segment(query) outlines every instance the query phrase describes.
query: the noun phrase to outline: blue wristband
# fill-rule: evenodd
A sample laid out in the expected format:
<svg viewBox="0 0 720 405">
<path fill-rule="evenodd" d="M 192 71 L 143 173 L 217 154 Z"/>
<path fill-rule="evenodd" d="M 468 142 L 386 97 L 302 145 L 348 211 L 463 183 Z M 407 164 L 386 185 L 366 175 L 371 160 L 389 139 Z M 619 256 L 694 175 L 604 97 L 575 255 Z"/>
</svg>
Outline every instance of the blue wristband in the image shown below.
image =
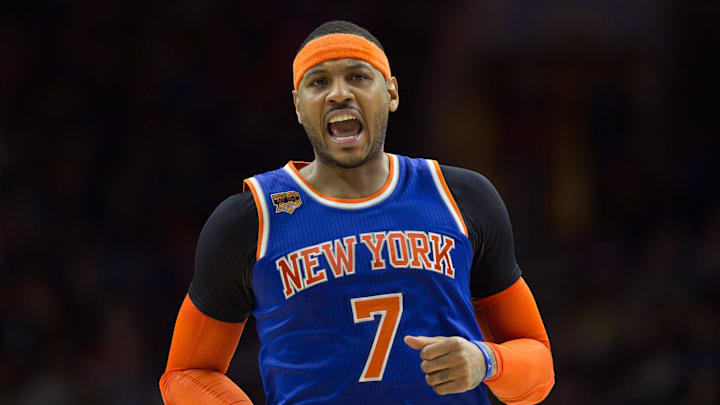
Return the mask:
<svg viewBox="0 0 720 405">
<path fill-rule="evenodd" d="M 470 341 L 475 344 L 482 352 L 485 359 L 486 365 L 486 375 L 482 378 L 481 382 L 486 380 L 490 376 L 492 372 L 492 358 L 488 348 L 483 342 L 475 340 Z"/>
</svg>

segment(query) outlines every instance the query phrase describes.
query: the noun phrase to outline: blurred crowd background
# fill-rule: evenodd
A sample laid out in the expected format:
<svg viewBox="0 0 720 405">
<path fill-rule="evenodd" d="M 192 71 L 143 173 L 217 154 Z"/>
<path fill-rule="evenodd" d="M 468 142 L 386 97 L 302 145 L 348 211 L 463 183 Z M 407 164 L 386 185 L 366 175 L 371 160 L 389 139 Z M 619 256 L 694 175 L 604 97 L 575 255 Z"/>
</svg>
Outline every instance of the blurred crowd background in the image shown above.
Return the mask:
<svg viewBox="0 0 720 405">
<path fill-rule="evenodd" d="M 480 171 L 495 183 L 507 205 L 514 225 L 517 259 L 537 299 L 553 345 L 557 383 L 545 404 L 720 404 L 720 200 L 717 86 L 718 3 L 710 1 L 467 1 L 261 2 L 180 0 L 175 2 L 97 0 L 91 1 L 3 2 L 0 11 L 0 404 L 161 404 L 157 382 L 164 369 L 175 318 L 192 276 L 195 244 L 202 225 L 217 204 L 242 189 L 243 178 L 284 165 L 289 160 L 312 160 L 312 151 L 291 105 L 291 62 L 301 42 L 320 22 L 345 18 L 368 28 L 383 42 L 399 84 L 401 108 L 391 115 L 386 147 L 389 152 L 426 157 Z M 257 367 L 257 337 L 251 320 L 228 373 L 259 403 L 265 402 Z"/>
</svg>

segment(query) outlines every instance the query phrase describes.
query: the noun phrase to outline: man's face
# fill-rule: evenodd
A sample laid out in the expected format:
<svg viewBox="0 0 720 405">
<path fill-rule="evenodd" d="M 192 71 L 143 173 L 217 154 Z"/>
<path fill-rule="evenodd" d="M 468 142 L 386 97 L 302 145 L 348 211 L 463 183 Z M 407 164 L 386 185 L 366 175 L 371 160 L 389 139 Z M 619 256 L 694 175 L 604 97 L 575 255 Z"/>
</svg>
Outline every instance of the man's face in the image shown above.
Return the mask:
<svg viewBox="0 0 720 405">
<path fill-rule="evenodd" d="M 313 146 L 316 157 L 324 163 L 335 167 L 350 168 L 358 167 L 381 156 L 383 150 L 389 112 L 396 110 L 399 102 L 396 78 L 386 80 L 381 72 L 365 61 L 351 58 L 326 61 L 314 66 L 306 72 L 293 95 L 298 120 L 303 126 Z"/>
</svg>

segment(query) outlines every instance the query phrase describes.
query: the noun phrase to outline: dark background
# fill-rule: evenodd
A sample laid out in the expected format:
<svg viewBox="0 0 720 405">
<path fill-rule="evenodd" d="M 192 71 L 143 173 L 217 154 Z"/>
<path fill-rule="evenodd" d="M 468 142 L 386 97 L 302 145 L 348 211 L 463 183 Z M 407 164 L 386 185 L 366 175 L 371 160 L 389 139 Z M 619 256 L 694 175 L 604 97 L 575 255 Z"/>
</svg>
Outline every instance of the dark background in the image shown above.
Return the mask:
<svg viewBox="0 0 720 405">
<path fill-rule="evenodd" d="M 291 105 L 291 62 L 300 43 L 314 27 L 329 19 L 346 18 L 366 27 L 382 41 L 399 82 L 400 108 L 390 119 L 386 149 L 391 152 L 437 159 L 443 163 L 472 168 L 490 177 L 507 203 L 515 232 L 517 259 L 536 297 L 553 345 L 557 383 L 545 404 L 720 404 L 720 370 L 718 290 L 720 286 L 720 199 L 718 173 L 717 75 L 718 3 L 711 1 L 577 1 L 353 2 L 126 1 L 96 0 L 71 2 L 2 2 L 0 21 L 0 404 L 160 404 L 157 382 L 164 369 L 175 316 L 192 276 L 195 243 L 202 225 L 219 201 L 241 190 L 243 178 L 284 165 L 288 159 L 309 160 L 313 154 Z M 256 365 L 257 338 L 250 323 L 229 373 L 259 404 L 264 399 Z"/>
</svg>

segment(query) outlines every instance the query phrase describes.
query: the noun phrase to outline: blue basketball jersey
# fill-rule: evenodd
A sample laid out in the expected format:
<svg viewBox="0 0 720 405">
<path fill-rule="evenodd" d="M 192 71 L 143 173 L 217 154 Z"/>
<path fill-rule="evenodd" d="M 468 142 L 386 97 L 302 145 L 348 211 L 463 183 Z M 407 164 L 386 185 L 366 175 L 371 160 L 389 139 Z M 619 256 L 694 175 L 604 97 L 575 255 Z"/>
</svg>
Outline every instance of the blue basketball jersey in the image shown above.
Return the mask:
<svg viewBox="0 0 720 405">
<path fill-rule="evenodd" d="M 261 344 L 259 362 L 268 404 L 488 404 L 485 383 L 466 393 L 439 396 L 426 384 L 418 352 L 402 342 L 405 335 L 458 336 L 475 340 L 483 339 L 474 316 L 469 286 L 473 250 L 463 221 L 436 161 L 387 154 L 390 162 L 390 172 L 387 182 L 379 192 L 365 199 L 347 200 L 326 197 L 313 188 L 297 171 L 301 164 L 291 162 L 281 169 L 261 174 L 247 180 L 256 201 L 260 225 L 257 258 L 251 279 L 257 305 L 253 311 Z"/>
</svg>

